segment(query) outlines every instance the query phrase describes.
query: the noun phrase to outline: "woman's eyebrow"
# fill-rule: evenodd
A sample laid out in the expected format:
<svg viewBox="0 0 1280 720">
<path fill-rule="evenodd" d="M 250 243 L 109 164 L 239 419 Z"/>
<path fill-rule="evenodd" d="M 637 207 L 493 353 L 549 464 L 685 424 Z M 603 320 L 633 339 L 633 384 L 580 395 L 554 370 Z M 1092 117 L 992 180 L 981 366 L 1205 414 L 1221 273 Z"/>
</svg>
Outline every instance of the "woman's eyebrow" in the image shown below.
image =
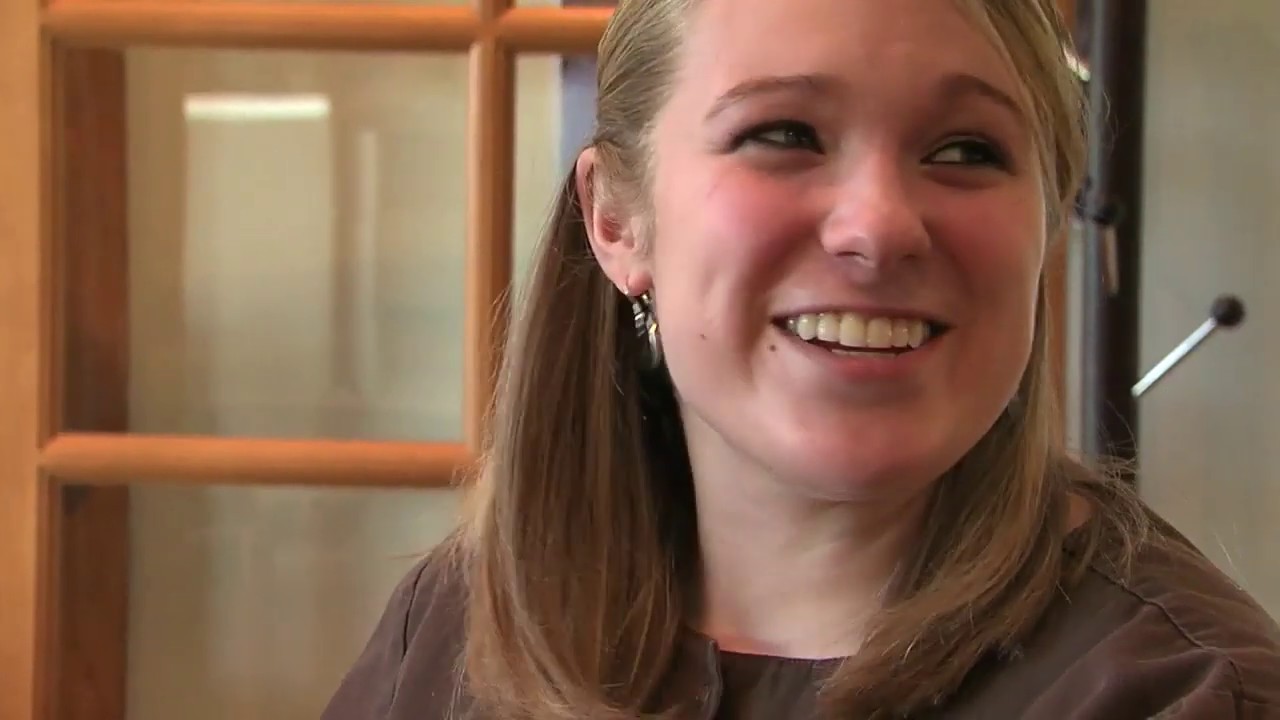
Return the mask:
<svg viewBox="0 0 1280 720">
<path fill-rule="evenodd" d="M 706 114 L 705 120 L 710 121 L 736 104 L 753 97 L 786 93 L 820 96 L 835 94 L 842 83 L 839 78 L 829 74 L 810 74 L 757 76 L 740 82 L 718 97 Z M 971 97 L 983 98 L 1005 109 L 1020 123 L 1025 123 L 1027 119 L 1021 105 L 1008 93 L 979 76 L 965 72 L 951 72 L 942 76 L 935 85 L 937 98 L 944 104 L 955 104 Z"/>
<path fill-rule="evenodd" d="M 945 104 L 955 104 L 969 97 L 980 97 L 992 102 L 1008 111 L 1020 123 L 1025 124 L 1027 120 L 1022 106 L 1010 95 L 1000 88 L 976 75 L 962 72 L 955 72 L 944 75 L 937 83 L 937 97 Z"/>
<path fill-rule="evenodd" d="M 798 75 L 775 75 L 754 77 L 737 84 L 716 99 L 707 113 L 705 119 L 710 121 L 734 105 L 755 96 L 785 93 L 799 93 L 811 95 L 824 95 L 832 93 L 840 84 L 840 80 L 829 74 L 800 74 Z"/>
</svg>

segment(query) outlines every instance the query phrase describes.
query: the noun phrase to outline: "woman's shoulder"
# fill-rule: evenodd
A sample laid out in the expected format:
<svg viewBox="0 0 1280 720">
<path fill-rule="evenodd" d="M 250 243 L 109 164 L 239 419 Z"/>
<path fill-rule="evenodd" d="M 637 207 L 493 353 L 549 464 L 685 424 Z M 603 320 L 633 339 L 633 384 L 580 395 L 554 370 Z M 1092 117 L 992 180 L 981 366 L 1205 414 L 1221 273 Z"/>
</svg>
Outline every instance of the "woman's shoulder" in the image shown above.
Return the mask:
<svg viewBox="0 0 1280 720">
<path fill-rule="evenodd" d="M 1081 591 L 1095 599 L 1094 603 L 1081 603 L 1067 614 L 1074 627 L 1096 626 L 1109 632 L 1102 647 L 1105 655 L 1114 653 L 1116 665 L 1130 668 L 1121 678 L 1133 677 L 1140 685 L 1148 674 L 1154 695 L 1165 694 L 1191 707 L 1202 696 L 1207 703 L 1211 695 L 1232 703 L 1238 717 L 1255 717 L 1247 709 L 1266 709 L 1265 717 L 1280 717 L 1280 626 L 1248 591 L 1233 580 L 1169 524 L 1154 516 L 1150 539 L 1142 544 L 1127 568 L 1108 561 L 1105 552 L 1089 565 Z"/>
<path fill-rule="evenodd" d="M 965 704 L 981 716 L 1101 718 L 1280 718 L 1280 627 L 1253 598 L 1168 525 L 1155 518 L 1151 533 L 1126 563 L 1116 563 L 1106 532 L 1079 581 L 1063 591 L 1029 641 L 1013 657 L 995 663 L 978 677 Z"/>
<path fill-rule="evenodd" d="M 322 715 L 320 720 L 443 720 L 450 717 L 457 701 L 459 667 L 464 635 L 465 609 L 464 581 L 457 562 L 454 542 L 449 540 L 427 553 L 403 578 L 394 590 L 362 651 L 346 674 Z"/>
</svg>

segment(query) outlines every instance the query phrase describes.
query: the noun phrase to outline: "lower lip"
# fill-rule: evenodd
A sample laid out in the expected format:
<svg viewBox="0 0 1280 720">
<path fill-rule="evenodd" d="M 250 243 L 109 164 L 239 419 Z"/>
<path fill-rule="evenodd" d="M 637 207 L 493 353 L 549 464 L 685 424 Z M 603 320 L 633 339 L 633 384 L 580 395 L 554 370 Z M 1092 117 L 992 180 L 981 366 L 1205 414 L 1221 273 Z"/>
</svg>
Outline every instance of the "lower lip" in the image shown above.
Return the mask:
<svg viewBox="0 0 1280 720">
<path fill-rule="evenodd" d="M 906 380 L 917 374 L 923 365 L 935 354 L 940 343 L 944 342 L 945 336 L 934 337 L 920 347 L 900 353 L 882 353 L 840 354 L 809 343 L 784 330 L 775 328 L 789 346 L 802 353 L 806 359 L 819 363 L 822 368 L 848 382 L 889 382 Z"/>
</svg>

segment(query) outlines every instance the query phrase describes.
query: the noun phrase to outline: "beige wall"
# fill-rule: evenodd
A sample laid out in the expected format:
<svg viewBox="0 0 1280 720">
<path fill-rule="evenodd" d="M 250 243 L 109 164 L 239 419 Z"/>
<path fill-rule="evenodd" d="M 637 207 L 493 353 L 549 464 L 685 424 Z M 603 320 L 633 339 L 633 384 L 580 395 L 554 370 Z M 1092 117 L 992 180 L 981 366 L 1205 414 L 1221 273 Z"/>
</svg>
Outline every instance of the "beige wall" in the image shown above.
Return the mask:
<svg viewBox="0 0 1280 720">
<path fill-rule="evenodd" d="M 1275 141 L 1280 124 L 1280 3 L 1275 0 L 1151 0 L 1144 218 L 1144 276 L 1141 350 L 1143 367 L 1150 367 L 1206 317 L 1208 305 L 1219 292 L 1237 292 L 1245 301 L 1250 315 L 1240 330 L 1215 336 L 1141 400 L 1142 486 L 1146 497 L 1280 618 L 1280 145 Z"/>
<path fill-rule="evenodd" d="M 1280 323 L 1280 147 L 1271 140 L 1280 125 L 1280 90 L 1274 80 L 1280 65 L 1280 3 L 1264 0 L 1207 3 L 1196 0 L 1154 0 L 1149 3 L 1149 45 L 1143 212 L 1142 371 L 1152 367 L 1205 319 L 1212 300 L 1221 293 L 1237 293 L 1249 312 L 1243 328 L 1214 335 L 1143 398 L 1139 405 L 1141 482 L 1144 498 L 1280 618 L 1280 408 Z M 1080 236 L 1072 244 L 1072 287 L 1080 291 Z M 1078 430 L 1078 393 L 1067 394 L 1071 429 Z M 1073 346 L 1080 347 L 1079 316 L 1072 316 L 1068 335 Z M 1069 365 L 1069 386 L 1078 388 L 1078 366 Z"/>
<path fill-rule="evenodd" d="M 128 58 L 131 278 L 131 425 L 135 431 L 257 436 L 455 439 L 461 432 L 466 59 L 460 54 L 445 56 L 137 50 Z M 131 720 L 312 720 L 362 645 L 395 584 L 418 555 L 439 539 L 452 520 L 452 492 L 177 487 L 136 489 L 133 495 L 128 705 Z M 516 232 L 521 269 L 561 175 L 559 58 L 522 58 L 519 69 Z"/>
</svg>

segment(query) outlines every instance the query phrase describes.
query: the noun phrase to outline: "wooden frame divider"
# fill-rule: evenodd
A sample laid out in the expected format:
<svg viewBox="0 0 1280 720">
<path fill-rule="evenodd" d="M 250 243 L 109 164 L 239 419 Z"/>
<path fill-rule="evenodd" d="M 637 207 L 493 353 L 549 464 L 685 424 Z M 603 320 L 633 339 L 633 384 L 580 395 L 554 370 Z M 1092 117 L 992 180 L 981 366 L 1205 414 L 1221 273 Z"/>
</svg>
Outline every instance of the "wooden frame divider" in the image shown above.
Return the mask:
<svg viewBox="0 0 1280 720">
<path fill-rule="evenodd" d="M 52 351 L 52 321 L 47 292 L 52 271 L 49 242 L 47 97 L 48 83 L 47 47 L 41 37 L 37 3 L 0 1 L 0 135 L 4 158 L 0 165 L 0 718 L 23 720 L 49 717 L 47 656 L 52 634 L 50 543 L 55 536 L 48 485 L 39 481 L 38 448 L 54 430 L 48 370 Z"/>
<path fill-rule="evenodd" d="M 165 484 L 202 484 L 271 486 L 380 487 L 443 487 L 449 485 L 455 472 L 471 459 L 462 446 L 454 444 L 389 441 L 282 440 L 99 433 L 69 433 L 52 438 L 41 454 L 41 470 L 49 476 L 73 480 L 77 485 L 98 486 Z"/>
<path fill-rule="evenodd" d="M 513 247 L 513 231 L 515 124 L 515 56 L 496 38 L 484 37 L 470 48 L 469 108 L 467 126 L 468 207 L 467 216 L 465 328 L 468 357 L 465 363 L 464 441 L 469 452 L 477 452 L 482 441 L 483 423 L 491 402 L 507 325 L 507 294 L 511 278 Z M 497 2 L 486 4 L 494 19 L 502 13 Z"/>
<path fill-rule="evenodd" d="M 54 3 L 43 14 L 43 27 L 56 41 L 97 46 L 160 45 L 346 50 L 464 51 L 488 40 L 509 51 L 576 54 L 593 53 L 612 9 L 585 7 L 553 8 L 538 7 L 520 8 L 486 0 L 475 8 L 378 4 L 374 3 L 356 5 L 321 3 L 284 4 L 235 1 L 197 2 L 150 0 L 69 0 Z"/>
<path fill-rule="evenodd" d="M 51 174 L 53 188 L 52 251 L 56 270 L 53 281 L 55 328 L 51 373 L 58 430 L 128 431 L 129 318 L 126 148 L 124 143 L 126 118 L 124 59 L 117 49 L 54 49 L 52 56 L 51 129 L 55 140 Z M 126 690 L 122 673 L 127 642 L 129 547 L 129 493 L 126 487 L 94 488 L 65 487 L 53 481 L 46 483 L 53 519 L 51 536 L 56 627 L 50 683 L 52 718 L 96 718 L 99 708 L 124 708 Z"/>
</svg>

